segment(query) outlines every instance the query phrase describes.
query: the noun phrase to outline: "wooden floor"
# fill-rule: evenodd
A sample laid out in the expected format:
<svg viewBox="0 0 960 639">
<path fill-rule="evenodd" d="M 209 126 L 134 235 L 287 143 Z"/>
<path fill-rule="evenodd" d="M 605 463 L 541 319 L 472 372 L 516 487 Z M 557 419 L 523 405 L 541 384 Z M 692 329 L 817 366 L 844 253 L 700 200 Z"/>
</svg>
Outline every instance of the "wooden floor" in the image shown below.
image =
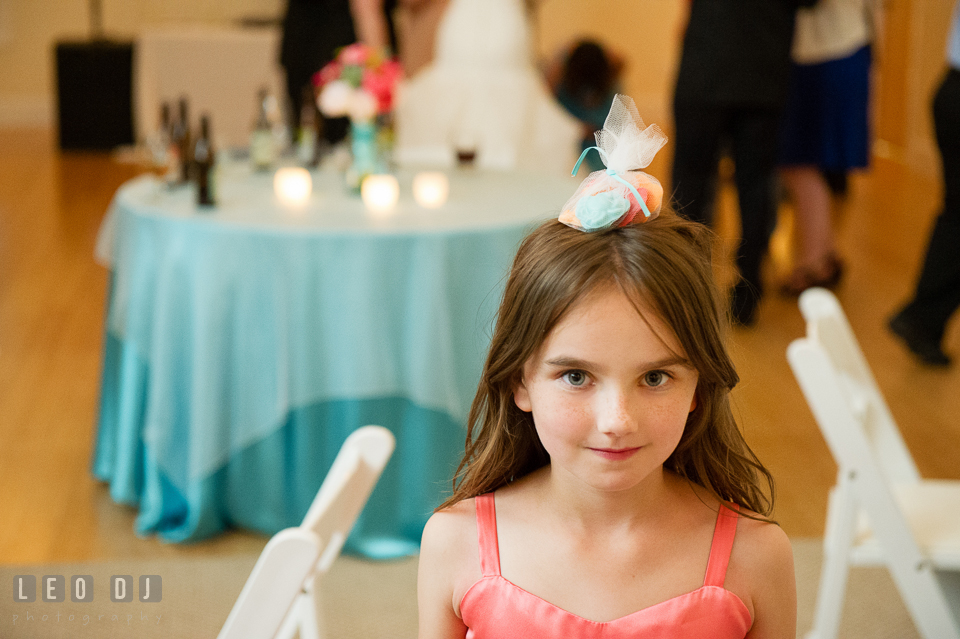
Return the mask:
<svg viewBox="0 0 960 639">
<path fill-rule="evenodd" d="M 112 503 L 106 486 L 95 481 L 89 472 L 97 409 L 107 271 L 92 260 L 97 228 L 116 188 L 140 170 L 111 160 L 107 154 L 60 154 L 46 131 L 0 131 L 0 564 L 63 562 L 115 558 L 228 553 L 260 549 L 266 538 L 236 531 L 196 545 L 174 546 L 133 535 L 134 510 Z M 850 267 L 838 293 L 886 398 L 923 475 L 931 477 L 960 479 L 960 363 L 947 371 L 922 368 L 887 333 L 883 323 L 911 288 L 940 195 L 937 181 L 912 174 L 908 167 L 877 160 L 870 174 L 857 178 L 841 215 L 841 247 Z M 788 534 L 799 538 L 822 535 L 827 497 L 836 469 L 785 361 L 785 348 L 805 330 L 794 300 L 770 294 L 763 302 L 756 328 L 734 331 L 732 347 L 743 380 L 734 399 L 747 439 L 778 481 L 777 517 Z M 789 224 L 782 224 L 775 238 L 769 276 L 785 268 L 790 239 Z M 733 193 L 723 192 L 719 230 L 728 242 L 736 232 Z M 960 322 L 953 321 L 945 347 L 960 361 Z"/>
</svg>

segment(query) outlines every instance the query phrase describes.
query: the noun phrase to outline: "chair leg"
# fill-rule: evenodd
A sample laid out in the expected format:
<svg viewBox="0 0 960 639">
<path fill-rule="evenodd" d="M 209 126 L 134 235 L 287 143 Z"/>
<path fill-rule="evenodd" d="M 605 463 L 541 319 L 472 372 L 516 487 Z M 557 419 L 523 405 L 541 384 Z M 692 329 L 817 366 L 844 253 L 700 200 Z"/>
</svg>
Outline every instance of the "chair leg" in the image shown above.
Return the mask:
<svg viewBox="0 0 960 639">
<path fill-rule="evenodd" d="M 290 611 L 277 632 L 275 639 L 293 639 L 296 635 L 301 625 L 303 616 L 302 605 L 302 601 L 305 596 L 302 592 L 297 598 Z"/>
<path fill-rule="evenodd" d="M 325 634 L 323 623 L 322 601 L 316 581 L 307 586 L 306 592 L 301 597 L 300 605 L 302 606 L 302 611 L 300 629 L 300 639 L 324 639 Z"/>
<path fill-rule="evenodd" d="M 957 594 L 949 576 L 940 576 L 926 563 L 916 566 L 906 566 L 895 561 L 887 565 L 902 597 L 922 639 L 960 639 L 960 630 L 955 613 L 957 603 L 949 600 Z"/>
<path fill-rule="evenodd" d="M 960 628 L 960 571 L 937 571 L 936 576 L 950 607 L 951 614 L 958 628 Z"/>
<path fill-rule="evenodd" d="M 806 639 L 836 639 L 841 621 L 845 596 L 845 591 L 849 570 L 849 558 L 855 532 L 856 516 L 857 509 L 852 490 L 851 481 L 841 468 L 838 478 L 838 484 L 830 493 L 824 542 L 824 556 L 821 571 L 813 628 L 806 634 Z"/>
</svg>

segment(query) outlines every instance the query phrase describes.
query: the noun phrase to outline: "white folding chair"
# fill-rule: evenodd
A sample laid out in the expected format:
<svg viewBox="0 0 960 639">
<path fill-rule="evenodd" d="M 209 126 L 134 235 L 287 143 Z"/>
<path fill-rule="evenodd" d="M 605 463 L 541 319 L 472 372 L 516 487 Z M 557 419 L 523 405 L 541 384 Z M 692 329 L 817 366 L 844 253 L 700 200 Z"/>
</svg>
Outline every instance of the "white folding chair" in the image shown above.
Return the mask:
<svg viewBox="0 0 960 639">
<path fill-rule="evenodd" d="M 219 634 L 217 639 L 291 639 L 298 630 L 300 639 L 320 639 L 323 634 L 318 578 L 328 570 L 338 555 L 356 519 L 374 487 L 394 449 L 395 441 L 390 431 L 380 426 L 365 426 L 353 432 L 344 443 L 300 526 L 283 530 L 272 537 L 261 554 Z"/>
<path fill-rule="evenodd" d="M 824 556 L 813 628 L 806 639 L 834 639 L 839 629 L 849 568 L 854 565 L 887 567 L 923 639 L 960 639 L 960 481 L 922 480 L 836 297 L 825 289 L 813 288 L 802 293 L 799 304 L 807 325 L 807 336 L 791 343 L 787 351 L 789 363 L 838 466 L 838 480 L 830 495 L 824 542 Z"/>
</svg>

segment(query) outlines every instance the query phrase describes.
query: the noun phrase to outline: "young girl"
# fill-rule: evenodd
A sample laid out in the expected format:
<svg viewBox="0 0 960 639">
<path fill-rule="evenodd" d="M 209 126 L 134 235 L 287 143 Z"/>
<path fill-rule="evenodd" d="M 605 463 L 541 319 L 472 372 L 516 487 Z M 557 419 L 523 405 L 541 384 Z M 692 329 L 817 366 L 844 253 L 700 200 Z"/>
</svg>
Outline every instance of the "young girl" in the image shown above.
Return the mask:
<svg viewBox="0 0 960 639">
<path fill-rule="evenodd" d="M 731 413 L 728 394 L 739 379 L 723 344 L 723 304 L 712 279 L 709 230 L 667 212 L 657 215 L 662 188 L 606 144 L 619 133 L 598 139 L 608 170 L 590 174 L 560 218 L 541 225 L 521 245 L 509 277 L 480 386 L 470 414 L 466 453 L 456 476 L 454 495 L 430 518 L 422 538 L 418 591 L 421 639 L 461 637 L 491 638 L 748 637 L 795 637 L 795 587 L 791 549 L 784 532 L 766 519 L 773 505 L 761 489 L 758 475 L 772 488 L 770 476 L 744 442 Z"/>
</svg>

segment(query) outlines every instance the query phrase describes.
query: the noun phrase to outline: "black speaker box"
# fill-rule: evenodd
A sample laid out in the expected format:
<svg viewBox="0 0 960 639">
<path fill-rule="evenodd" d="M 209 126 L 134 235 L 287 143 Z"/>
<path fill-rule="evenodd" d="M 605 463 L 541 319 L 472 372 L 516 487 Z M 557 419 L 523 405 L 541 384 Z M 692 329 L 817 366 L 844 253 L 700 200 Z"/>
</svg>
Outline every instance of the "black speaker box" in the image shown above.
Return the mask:
<svg viewBox="0 0 960 639">
<path fill-rule="evenodd" d="M 75 42 L 60 42 L 56 44 L 56 66 L 60 149 L 70 150 L 102 150 L 135 143 L 132 102 L 132 77 L 134 48 L 133 43 L 105 40 Z"/>
</svg>

